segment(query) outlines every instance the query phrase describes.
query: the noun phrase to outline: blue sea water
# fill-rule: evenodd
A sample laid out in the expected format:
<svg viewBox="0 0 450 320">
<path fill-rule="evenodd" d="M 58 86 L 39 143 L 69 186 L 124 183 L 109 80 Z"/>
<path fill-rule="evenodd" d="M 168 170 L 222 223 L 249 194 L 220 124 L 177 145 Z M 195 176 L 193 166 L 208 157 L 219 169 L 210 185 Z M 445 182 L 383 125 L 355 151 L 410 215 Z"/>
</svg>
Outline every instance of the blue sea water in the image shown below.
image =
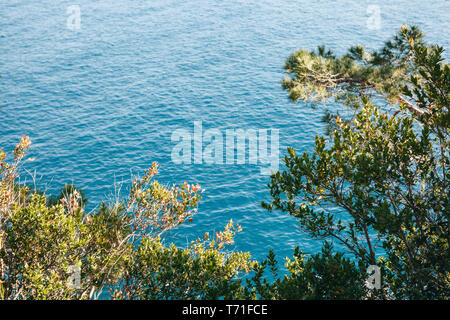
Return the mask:
<svg viewBox="0 0 450 320">
<path fill-rule="evenodd" d="M 123 181 L 123 191 L 128 187 L 131 175 L 141 173 L 156 160 L 161 168 L 158 180 L 167 183 L 191 182 L 200 184 L 205 190 L 201 205 L 193 223 L 180 226 L 166 238 L 182 246 L 207 232 L 219 231 L 231 218 L 243 227 L 232 249 L 251 252 L 255 258 L 263 258 L 271 248 L 280 256 L 289 256 L 296 245 L 309 254 L 321 249 L 321 242 L 312 239 L 300 231 L 294 218 L 279 212 L 270 213 L 261 208 L 260 201 L 269 200 L 268 177 L 260 174 L 260 167 L 255 165 L 175 164 L 170 156 L 174 145 L 170 137 L 176 129 L 193 130 L 194 121 L 202 121 L 203 129 L 278 129 L 281 157 L 289 145 L 299 152 L 312 151 L 315 135 L 325 133 L 320 110 L 289 102 L 280 84 L 285 59 L 297 48 L 313 49 L 324 43 L 338 53 L 343 53 L 350 45 L 363 44 L 370 48 L 378 48 L 405 23 L 417 24 L 424 30 L 429 40 L 449 48 L 450 1 L 429 1 L 407 0 L 394 1 L 230 0 L 215 1 L 134 0 L 62 1 L 0 0 L 0 147 L 11 151 L 22 135 L 29 135 L 34 145 L 29 157 L 36 159 L 26 163 L 28 183 L 35 172 L 37 187 L 54 194 L 65 182 L 72 182 L 85 190 L 89 199 L 89 209 L 93 209 L 103 200 L 113 198 L 119 183 Z M 81 16 L 81 29 L 75 31 L 67 27 L 67 7 L 79 4 Z M 381 12 L 379 28 L 369 28 L 367 22 L 373 12 L 373 6 Z"/>
</svg>

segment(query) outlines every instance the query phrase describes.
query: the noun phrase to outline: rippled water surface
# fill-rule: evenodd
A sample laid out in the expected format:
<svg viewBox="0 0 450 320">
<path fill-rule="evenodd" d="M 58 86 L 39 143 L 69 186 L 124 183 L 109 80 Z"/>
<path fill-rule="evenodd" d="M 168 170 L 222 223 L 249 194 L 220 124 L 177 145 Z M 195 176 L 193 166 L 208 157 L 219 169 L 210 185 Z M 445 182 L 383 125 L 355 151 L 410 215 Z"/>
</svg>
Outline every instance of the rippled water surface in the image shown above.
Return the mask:
<svg viewBox="0 0 450 320">
<path fill-rule="evenodd" d="M 286 146 L 293 146 L 300 152 L 311 151 L 315 135 L 323 133 L 320 112 L 299 104 L 291 104 L 280 86 L 285 58 L 297 48 L 312 48 L 325 43 L 340 54 L 353 44 L 364 44 L 370 48 L 377 48 L 404 23 L 420 24 L 430 40 L 449 48 L 449 23 L 450 1 L 317 1 L 251 0 L 193 1 L 149 0 L 49 1 L 0 0 L 0 143 L 4 150 L 11 150 L 21 135 L 29 135 L 33 143 L 31 155 L 36 160 L 25 165 L 31 175 L 36 172 L 38 186 L 53 193 L 66 182 L 73 182 L 84 189 L 88 195 L 91 209 L 115 193 L 115 184 L 123 181 L 126 189 L 131 173 L 138 173 L 155 161 L 161 164 L 160 181 L 167 182 L 198 182 L 206 191 L 194 223 L 178 228 L 169 238 L 182 245 L 207 231 L 220 230 L 230 218 L 241 224 L 244 231 L 236 237 L 235 249 L 251 251 L 256 258 L 262 258 L 270 247 L 282 256 L 291 255 L 293 246 L 298 245 L 306 252 L 317 252 L 322 245 L 298 230 L 295 219 L 281 213 L 269 213 L 260 207 L 260 201 L 268 199 L 267 177 L 260 174 L 260 167 L 253 165 L 175 165 L 171 158 L 173 132 L 178 129 L 193 130 L 193 121 L 202 121 L 204 129 L 258 129 L 275 128 L 280 130 L 280 154 L 284 154 Z M 81 8 L 81 30 L 75 31 L 67 28 L 67 8 L 74 3 Z M 380 6 L 382 28 L 374 30 L 367 27 L 369 5 Z"/>
</svg>

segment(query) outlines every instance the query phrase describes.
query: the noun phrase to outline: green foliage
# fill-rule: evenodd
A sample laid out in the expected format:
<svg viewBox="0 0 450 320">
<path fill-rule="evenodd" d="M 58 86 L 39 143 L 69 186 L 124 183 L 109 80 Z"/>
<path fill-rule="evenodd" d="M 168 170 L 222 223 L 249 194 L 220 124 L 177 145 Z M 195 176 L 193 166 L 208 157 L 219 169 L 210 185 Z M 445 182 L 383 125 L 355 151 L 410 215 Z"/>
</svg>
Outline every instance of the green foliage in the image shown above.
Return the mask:
<svg viewBox="0 0 450 320">
<path fill-rule="evenodd" d="M 155 162 L 142 178 L 134 179 L 128 200 L 107 205 L 103 203 L 96 212 L 88 213 L 84 211 L 86 199 L 82 191 L 67 184 L 58 197 L 48 199 L 42 194 L 30 192 L 28 187 L 18 185 L 14 182 L 19 176 L 20 163 L 30 142 L 25 136 L 15 151 L 13 164 L 5 163 L 6 153 L 0 153 L 0 299 L 95 299 L 104 293 L 115 299 L 179 299 L 183 298 L 198 299 L 204 298 L 235 297 L 243 290 L 237 278 L 241 273 L 250 272 L 251 263 L 249 253 L 228 253 L 223 250 L 225 245 L 232 243 L 234 235 L 242 229 L 230 222 L 222 232 L 218 232 L 212 241 L 205 234 L 205 239 L 194 241 L 188 249 L 177 248 L 172 244 L 166 247 L 162 244 L 160 236 L 165 232 L 192 218 L 200 199 L 199 185 L 163 186 L 153 179 L 158 171 Z M 73 274 L 78 269 L 80 274 Z"/>
<path fill-rule="evenodd" d="M 422 33 L 416 27 L 404 28 L 379 51 L 368 52 L 361 46 L 352 47 L 342 58 L 321 46 L 317 52 L 297 51 L 286 62 L 287 77 L 282 83 L 292 100 L 322 101 L 332 98 L 350 108 L 353 116 L 341 118 L 327 109 L 324 116 L 332 125 L 327 136 L 316 138 L 314 152 L 299 155 L 291 147 L 284 159 L 285 169 L 273 175 L 269 184 L 272 202 L 262 204 L 266 209 L 284 211 L 297 218 L 301 228 L 313 237 L 325 241 L 322 252 L 308 257 L 297 247 L 292 258 L 286 258 L 287 273 L 281 274 L 273 251 L 263 262 L 252 261 L 249 253 L 225 251 L 241 228 L 230 221 L 224 231 L 193 241 L 186 249 L 163 243 L 164 232 L 192 220 L 201 197 L 199 185 L 163 186 L 154 179 L 159 170 L 156 162 L 140 177 L 134 179 L 127 199 L 108 204 L 102 203 L 96 212 L 85 213 L 86 198 L 83 191 L 72 185 L 65 185 L 59 195 L 50 197 L 17 183 L 22 161 L 31 142 L 24 136 L 13 152 L 13 162 L 7 162 L 5 153 L 0 150 L 0 299 L 97 299 L 103 294 L 112 299 L 286 299 L 448 299 L 450 295 L 449 198 L 449 121 L 448 106 L 450 83 L 450 66 L 442 59 L 443 47 L 425 44 Z M 368 265 L 379 265 L 382 269 L 382 290 L 369 291 L 365 285 Z M 373 103 L 382 97 L 392 108 L 379 108 Z M 331 243 L 342 245 L 348 252 L 334 252 Z M 74 270 L 79 270 L 79 284 L 74 279 Z"/>
<path fill-rule="evenodd" d="M 333 254 L 333 249 L 331 243 L 325 242 L 322 252 L 308 258 L 300 251 L 298 247 L 296 248 L 292 259 L 286 258 L 286 267 L 289 272 L 280 278 L 278 274 L 278 264 L 272 251 L 269 254 L 266 260 L 254 266 L 255 275 L 251 279 L 247 280 L 247 298 L 260 298 L 268 300 L 275 299 L 301 300 L 322 299 L 362 299 L 368 296 L 368 292 L 364 285 L 366 277 L 365 267 L 360 267 L 346 258 L 344 258 L 342 253 L 337 253 Z M 264 276 L 266 269 L 269 269 L 269 275 L 274 280 L 267 280 Z"/>
<path fill-rule="evenodd" d="M 293 100 L 332 96 L 336 98 L 350 97 L 356 112 L 355 116 L 345 121 L 338 117 L 334 118 L 335 126 L 328 138 L 317 136 L 314 152 L 299 155 L 291 148 L 284 159 L 286 170 L 274 174 L 269 185 L 273 202 L 262 205 L 270 210 L 278 209 L 297 217 L 302 228 L 316 238 L 329 238 L 342 243 L 360 263 L 382 266 L 385 279 L 385 288 L 381 294 L 397 298 L 436 299 L 449 298 L 450 284 L 448 175 L 449 165 L 449 125 L 448 104 L 450 81 L 450 66 L 443 62 L 441 46 L 426 46 L 418 29 L 403 27 L 400 33 L 380 51 L 369 54 L 361 47 L 353 47 L 343 58 L 337 58 L 321 49 L 319 54 L 298 51 L 287 62 L 287 72 L 294 74 L 283 83 Z M 376 93 L 392 102 L 400 102 L 395 113 L 381 112 L 369 99 Z M 386 255 L 380 259 L 376 258 L 378 242 Z"/>
<path fill-rule="evenodd" d="M 283 81 L 283 87 L 289 92 L 289 96 L 293 101 L 304 100 L 320 101 L 332 97 L 354 107 L 358 107 L 358 102 L 361 97 L 379 94 L 393 102 L 398 101 L 405 81 L 415 72 L 415 64 L 411 62 L 412 51 L 407 39 L 413 39 L 417 42 L 422 41 L 423 35 L 416 26 L 409 29 L 404 28 L 391 40 L 386 42 L 380 51 L 369 52 L 362 46 L 351 47 L 345 55 L 338 58 L 330 50 L 326 51 L 324 47 L 319 47 L 317 52 L 304 50 L 300 50 L 292 54 L 286 62 L 285 67 L 287 76 Z"/>
<path fill-rule="evenodd" d="M 85 213 L 82 191 L 71 186 L 64 188 L 57 201 L 51 202 L 43 194 L 30 192 L 30 188 L 14 184 L 23 155 L 22 151 L 12 165 L 0 161 L 4 169 L 2 177 L 0 262 L 1 266 L 0 291 L 2 299 L 96 299 L 102 297 L 117 299 L 335 299 L 364 297 L 363 274 L 355 264 L 338 253 L 333 255 L 331 246 L 326 245 L 322 253 L 308 258 L 297 249 L 292 260 L 287 259 L 286 264 L 289 273 L 278 279 L 278 264 L 272 251 L 267 261 L 260 263 L 251 260 L 249 252 L 229 252 L 225 250 L 226 245 L 232 244 L 235 234 L 242 229 L 231 221 L 223 230 L 212 237 L 207 233 L 204 238 L 191 242 L 188 248 L 180 248 L 172 244 L 165 245 L 161 237 L 163 233 L 191 219 L 200 198 L 198 186 L 184 184 L 180 187 L 164 187 L 153 179 L 157 172 L 157 164 L 153 165 L 142 178 L 134 179 L 128 200 L 107 205 L 103 202 L 96 212 Z M 74 266 L 80 270 L 78 284 L 72 282 Z M 30 143 L 25 137 L 18 149 L 26 149 Z M 271 280 L 264 279 L 264 273 L 267 268 L 271 274 Z"/>
<path fill-rule="evenodd" d="M 33 195 L 30 202 L 27 206 L 14 208 L 8 223 L 2 231 L 7 234 L 4 245 L 7 250 L 0 251 L 0 257 L 7 266 L 6 295 L 20 298 L 32 296 L 36 299 L 51 299 L 56 297 L 69 298 L 72 293 L 65 283 L 69 277 L 67 271 L 70 265 L 75 265 L 81 262 L 76 252 L 83 246 L 84 239 L 77 238 L 77 229 L 83 225 L 80 223 L 81 215 L 80 209 L 70 215 L 65 214 L 63 206 L 57 206 L 50 208 L 46 206 L 45 197 L 37 195 Z"/>
<path fill-rule="evenodd" d="M 127 275 L 123 278 L 124 284 L 115 293 L 116 298 L 137 299 L 217 299 L 221 298 L 232 299 L 242 296 L 242 288 L 240 280 L 235 279 L 240 272 L 249 272 L 251 263 L 249 253 L 232 253 L 228 254 L 219 251 L 217 247 L 211 246 L 197 245 L 187 249 L 181 249 L 172 244 L 166 248 L 158 239 L 146 238 L 141 244 L 127 267 Z"/>
</svg>

